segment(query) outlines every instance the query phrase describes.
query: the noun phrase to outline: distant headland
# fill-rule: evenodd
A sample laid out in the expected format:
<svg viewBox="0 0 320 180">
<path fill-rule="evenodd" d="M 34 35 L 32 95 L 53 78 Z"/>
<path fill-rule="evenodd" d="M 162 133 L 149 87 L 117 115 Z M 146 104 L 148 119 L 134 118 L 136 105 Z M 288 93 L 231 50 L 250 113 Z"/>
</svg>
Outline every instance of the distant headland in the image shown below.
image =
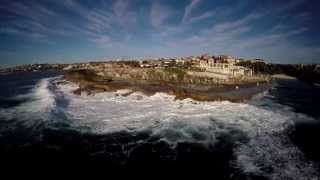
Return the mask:
<svg viewBox="0 0 320 180">
<path fill-rule="evenodd" d="M 60 70 L 64 71 L 64 75 L 63 79 L 78 84 L 79 88 L 73 93 L 80 94 L 83 92 L 90 94 L 101 92 L 107 92 L 125 89 L 127 90 L 124 95 L 128 95 L 134 92 L 138 91 L 148 95 L 152 95 L 159 92 L 175 95 L 177 99 L 182 99 L 189 98 L 200 101 L 227 100 L 236 102 L 251 98 L 257 94 L 267 90 L 270 86 L 270 82 L 275 78 L 290 79 L 294 77 L 308 82 L 318 84 L 320 81 L 320 65 L 293 65 L 271 64 L 261 59 L 246 60 L 226 55 L 215 56 L 205 55 L 174 58 L 133 59 L 129 60 L 114 60 L 102 62 L 96 62 L 65 64 L 40 64 L 24 65 L 0 70 L 1 74 L 35 71 L 52 70 Z"/>
</svg>

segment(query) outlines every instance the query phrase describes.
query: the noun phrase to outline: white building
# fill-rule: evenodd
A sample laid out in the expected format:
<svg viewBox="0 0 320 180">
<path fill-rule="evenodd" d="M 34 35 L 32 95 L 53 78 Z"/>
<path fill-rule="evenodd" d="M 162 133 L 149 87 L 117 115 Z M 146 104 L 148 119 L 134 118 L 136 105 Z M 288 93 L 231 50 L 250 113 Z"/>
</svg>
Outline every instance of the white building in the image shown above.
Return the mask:
<svg viewBox="0 0 320 180">
<path fill-rule="evenodd" d="M 178 58 L 175 60 L 176 64 L 184 64 L 185 62 L 185 60 L 181 58 Z"/>
<path fill-rule="evenodd" d="M 235 59 L 227 59 L 223 62 L 216 62 L 212 59 L 208 59 L 210 60 L 201 60 L 200 63 L 200 68 L 208 72 L 226 75 L 234 77 L 243 76 L 251 76 L 253 75 L 253 71 L 251 69 L 241 66 L 239 66 L 235 65 L 236 61 Z"/>
</svg>

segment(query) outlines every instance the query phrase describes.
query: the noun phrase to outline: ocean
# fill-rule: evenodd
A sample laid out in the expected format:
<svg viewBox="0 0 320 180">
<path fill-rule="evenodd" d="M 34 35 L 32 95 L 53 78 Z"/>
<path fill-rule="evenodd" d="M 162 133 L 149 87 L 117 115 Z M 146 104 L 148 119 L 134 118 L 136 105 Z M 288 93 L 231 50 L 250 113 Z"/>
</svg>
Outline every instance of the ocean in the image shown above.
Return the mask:
<svg viewBox="0 0 320 180">
<path fill-rule="evenodd" d="M 216 102 L 198 102 L 191 99 L 177 100 L 172 96 L 162 93 L 158 93 L 150 97 L 138 92 L 125 97 L 126 89 L 115 92 L 100 93 L 93 95 L 83 94 L 79 96 L 72 93 L 78 86 L 61 80 L 62 72 L 54 71 L 45 72 L 33 72 L 5 75 L 0 76 L 0 161 L 9 167 L 30 166 L 46 166 L 57 164 L 64 166 L 87 166 L 121 168 L 121 169 L 156 168 L 163 173 L 177 169 L 184 169 L 186 174 L 192 170 L 201 169 L 203 173 L 209 173 L 215 179 L 319 179 L 320 150 L 317 139 L 320 135 L 320 88 L 297 80 L 279 80 L 274 82 L 270 90 L 242 103 L 234 103 L 226 101 Z"/>
</svg>

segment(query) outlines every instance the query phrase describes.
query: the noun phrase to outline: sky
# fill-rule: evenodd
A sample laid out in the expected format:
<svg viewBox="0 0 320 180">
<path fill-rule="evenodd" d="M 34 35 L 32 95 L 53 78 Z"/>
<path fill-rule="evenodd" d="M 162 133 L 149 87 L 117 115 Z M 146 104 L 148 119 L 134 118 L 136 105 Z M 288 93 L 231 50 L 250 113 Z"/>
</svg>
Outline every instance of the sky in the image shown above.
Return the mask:
<svg viewBox="0 0 320 180">
<path fill-rule="evenodd" d="M 48 0 L 0 0 L 0 66 L 10 66 L 19 64 L 40 63 L 63 63 L 80 62 L 108 58 L 171 57 L 197 55 L 208 53 L 212 55 L 226 54 L 241 58 L 262 58 L 274 63 L 320 63 L 320 8 L 320 2 L 316 0 L 183 0 Z"/>
</svg>

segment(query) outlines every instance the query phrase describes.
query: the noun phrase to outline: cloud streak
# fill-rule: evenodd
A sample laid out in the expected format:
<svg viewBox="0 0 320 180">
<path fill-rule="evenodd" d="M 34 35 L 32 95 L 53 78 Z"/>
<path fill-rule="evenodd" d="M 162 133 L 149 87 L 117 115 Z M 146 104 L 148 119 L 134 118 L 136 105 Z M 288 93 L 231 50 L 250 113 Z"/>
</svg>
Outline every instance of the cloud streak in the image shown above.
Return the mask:
<svg viewBox="0 0 320 180">
<path fill-rule="evenodd" d="M 186 6 L 182 20 L 182 23 L 185 23 L 189 17 L 190 17 L 192 12 L 197 6 L 201 1 L 202 0 L 191 0 L 190 4 Z"/>
<path fill-rule="evenodd" d="M 242 56 L 258 56 L 275 59 L 285 59 L 287 51 L 300 49 L 304 52 L 299 57 L 315 58 L 318 51 L 319 35 L 307 33 L 316 32 L 316 26 L 311 23 L 315 18 L 310 10 L 302 7 L 307 1 L 295 0 L 276 2 L 276 6 L 270 3 L 260 4 L 253 0 L 237 1 L 233 3 L 204 0 L 190 0 L 186 4 L 174 1 L 152 1 L 124 0 L 96 1 L 92 3 L 83 0 L 49 1 L 15 1 L 3 0 L 4 3 L 0 4 L 0 34 L 11 40 L 2 44 L 17 50 L 20 45 L 14 40 L 26 39 L 22 43 L 30 40 L 39 46 L 45 46 L 50 42 L 63 46 L 67 44 L 77 47 L 92 47 L 88 51 L 98 52 L 103 55 L 117 54 L 121 55 L 154 54 L 166 56 L 173 55 L 189 55 L 207 52 L 226 53 Z M 61 48 L 61 52 L 68 53 Z M 282 52 L 274 48 L 282 49 Z"/>
<path fill-rule="evenodd" d="M 198 22 L 212 17 L 217 14 L 216 13 L 215 11 L 209 11 L 211 12 L 206 12 L 198 16 L 192 17 L 190 18 L 189 23 L 193 23 Z"/>
<path fill-rule="evenodd" d="M 171 13 L 171 9 L 167 6 L 164 5 L 157 2 L 155 2 L 154 4 L 153 2 L 151 9 L 150 18 L 152 26 L 157 28 L 162 25 L 164 24 L 165 20 L 169 17 Z"/>
</svg>

